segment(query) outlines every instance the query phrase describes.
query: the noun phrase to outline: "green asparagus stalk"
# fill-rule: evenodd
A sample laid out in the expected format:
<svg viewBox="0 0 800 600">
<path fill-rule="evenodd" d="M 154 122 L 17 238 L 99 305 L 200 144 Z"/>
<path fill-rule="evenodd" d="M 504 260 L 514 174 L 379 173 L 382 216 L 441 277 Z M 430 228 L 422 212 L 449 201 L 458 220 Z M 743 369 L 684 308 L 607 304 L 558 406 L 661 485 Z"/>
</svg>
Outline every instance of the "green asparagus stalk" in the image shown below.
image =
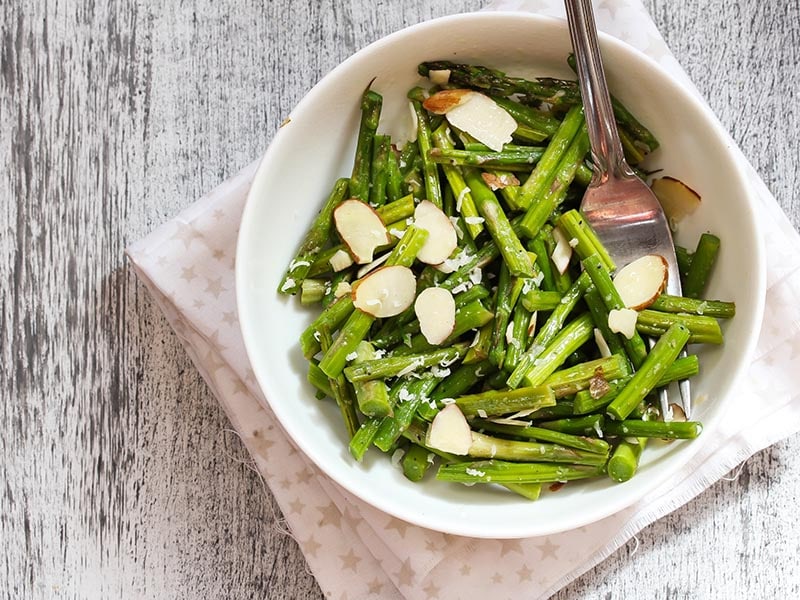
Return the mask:
<svg viewBox="0 0 800 600">
<path fill-rule="evenodd" d="M 478 429 L 513 437 L 537 440 L 583 451 L 606 455 L 610 452 L 610 446 L 606 441 L 591 437 L 568 434 L 535 426 L 524 426 L 496 423 L 489 420 L 473 421 L 473 426 Z"/>
<path fill-rule="evenodd" d="M 609 312 L 595 286 L 592 284 L 587 290 L 584 296 L 584 300 L 592 316 L 593 321 L 606 343 L 611 353 L 623 356 L 627 356 L 621 334 L 612 332 L 608 324 L 608 320 Z"/>
<path fill-rule="evenodd" d="M 347 379 L 353 383 L 404 375 L 426 368 L 441 364 L 449 365 L 454 363 L 464 356 L 468 346 L 465 342 L 451 346 L 431 351 L 426 353 L 391 356 L 385 358 L 369 360 L 343 368 Z"/>
<path fill-rule="evenodd" d="M 315 320 L 304 330 L 300 337 L 300 344 L 301 350 L 305 358 L 309 360 L 320 351 L 320 332 L 325 331 L 332 332 L 337 330 L 344 321 L 353 313 L 354 309 L 352 299 L 350 295 L 346 295 L 333 302 L 319 314 Z"/>
<path fill-rule="evenodd" d="M 417 142 L 422 163 L 422 168 L 425 187 L 426 199 L 433 203 L 441 209 L 443 205 L 443 199 L 437 164 L 430 160 L 429 154 L 432 147 L 432 131 L 427 112 L 421 104 L 424 99 L 422 95 L 423 91 L 419 88 L 414 88 L 408 93 L 417 121 Z"/>
<path fill-rule="evenodd" d="M 357 142 L 355 159 L 349 187 L 351 197 L 358 198 L 365 202 L 369 200 L 371 163 L 373 150 L 374 138 L 378 127 L 382 105 L 382 97 L 368 87 L 362 96 L 361 103 L 361 119 Z"/>
<path fill-rule="evenodd" d="M 401 399 L 395 407 L 393 416 L 384 418 L 373 440 L 374 445 L 383 451 L 387 453 L 397 440 L 410 425 L 421 404 L 428 402 L 428 396 L 439 381 L 433 376 L 425 376 L 421 379 L 415 380 L 409 387 L 409 397 L 405 400 Z"/>
<path fill-rule="evenodd" d="M 684 325 L 677 323 L 670 327 L 659 339 L 631 380 L 628 384 L 607 407 L 607 414 L 618 420 L 624 420 L 634 409 L 654 388 L 670 364 L 674 362 L 689 339 L 691 333 Z"/>
<path fill-rule="evenodd" d="M 389 399 L 389 394 L 385 383 L 381 380 L 360 381 L 353 385 L 359 409 L 363 414 L 369 417 L 384 417 L 392 414 L 392 406 Z M 366 341 L 361 341 L 356 348 L 356 357 L 353 362 L 354 366 L 368 361 L 376 359 L 377 354 L 372 344 Z"/>
<path fill-rule="evenodd" d="M 545 291 L 531 287 L 528 291 L 523 291 L 521 298 L 522 305 L 530 312 L 543 311 L 552 311 L 561 304 L 562 296 L 559 292 L 553 291 Z"/>
<path fill-rule="evenodd" d="M 448 464 L 440 466 L 436 476 L 437 480 L 466 483 L 549 483 L 591 478 L 602 474 L 604 470 L 595 466 L 536 463 L 518 463 L 495 460 L 475 461 L 477 462 Z"/>
<path fill-rule="evenodd" d="M 464 174 L 465 180 L 470 189 L 479 213 L 485 220 L 486 227 L 508 266 L 510 273 L 517 276 L 531 277 L 535 275 L 534 267 L 530 256 L 521 243 L 510 223 L 497 198 L 477 171 L 473 169 L 465 169 Z"/>
<path fill-rule="evenodd" d="M 324 280 L 308 278 L 303 280 L 301 286 L 300 301 L 302 305 L 308 305 L 317 303 L 321 301 L 325 295 L 326 291 L 326 283 Z"/>
<path fill-rule="evenodd" d="M 319 368 L 316 362 L 310 361 L 308 364 L 308 368 L 307 379 L 316 389 L 327 397 L 333 398 L 334 396 L 328 377 Z"/>
<path fill-rule="evenodd" d="M 342 178 L 336 182 L 330 195 L 312 224 L 297 253 L 291 262 L 278 288 L 279 292 L 285 294 L 296 294 L 303 281 L 307 276 L 314 259 L 327 243 L 331 235 L 333 210 L 345 199 L 348 188 L 348 179 Z"/>
<path fill-rule="evenodd" d="M 411 443 L 402 458 L 402 467 L 405 477 L 411 481 L 416 482 L 421 481 L 432 464 L 432 454 L 427 448 Z"/>
<path fill-rule="evenodd" d="M 432 400 L 438 400 L 451 399 L 463 395 L 475 385 L 479 381 L 491 373 L 496 369 L 488 361 L 484 361 L 470 364 L 463 364 L 454 370 L 449 377 L 441 380 L 434 390 L 431 396 Z"/>
<path fill-rule="evenodd" d="M 518 364 L 521 357 L 527 348 L 531 335 L 531 326 L 535 327 L 535 316 L 523 304 L 518 302 L 514 308 L 511 321 L 509 325 L 511 334 L 507 340 L 507 347 L 503 363 L 503 369 L 509 373 L 513 371 Z"/>
<path fill-rule="evenodd" d="M 359 422 L 352 388 L 341 374 L 334 377 L 329 377 L 329 383 L 333 397 L 336 402 L 342 416 L 346 431 L 348 435 L 348 439 L 352 439 L 359 427 Z M 320 343 L 323 351 L 327 351 L 332 344 L 330 331 L 322 331 L 320 337 Z"/>
<path fill-rule="evenodd" d="M 489 355 L 489 359 L 496 367 L 501 368 L 506 353 L 506 329 L 513 309 L 523 288 L 523 279 L 511 277 L 508 267 L 505 263 L 501 263 L 498 276 L 498 283 L 495 298 L 493 327 Z"/>
<path fill-rule="evenodd" d="M 369 203 L 374 207 L 383 206 L 386 202 L 386 190 L 388 179 L 388 153 L 391 152 L 389 136 L 376 134 L 373 139 L 373 149 L 369 189 Z"/>
<path fill-rule="evenodd" d="M 716 318 L 729 319 L 735 317 L 735 303 L 712 300 L 705 300 L 661 294 L 650 307 L 653 310 L 664 312 L 677 313 L 685 313 Z"/>
<path fill-rule="evenodd" d="M 502 151 L 482 150 L 462 150 L 438 147 L 431 150 L 430 157 L 433 162 L 444 165 L 487 168 L 489 167 L 504 171 L 531 171 L 534 165 L 538 163 L 545 151 L 543 147 L 527 146 L 518 146 L 506 145 Z"/>
<path fill-rule="evenodd" d="M 584 122 L 583 105 L 577 105 L 570 109 L 549 143 L 544 153 L 529 177 L 522 185 L 517 201 L 520 206 L 527 210 L 537 198 L 543 197 L 555 179 L 558 166 Z M 528 237 L 533 237 L 536 233 L 523 226 L 523 230 Z"/>
<path fill-rule="evenodd" d="M 606 269 L 610 272 L 614 271 L 616 267 L 610 255 L 591 227 L 585 220 L 582 215 L 575 210 L 571 210 L 562 214 L 557 220 L 558 225 L 566 235 L 567 239 L 571 239 L 577 242 L 573 250 L 579 257 L 582 260 L 594 254 L 598 255 Z"/>
<path fill-rule="evenodd" d="M 633 476 L 638 468 L 639 460 L 648 438 L 627 438 L 620 440 L 608 462 L 607 471 L 610 478 L 615 481 L 621 483 L 630 480 Z"/>
<path fill-rule="evenodd" d="M 546 386 L 526 387 L 513 390 L 490 390 L 475 394 L 459 396 L 454 399 L 466 418 L 478 416 L 483 418 L 517 412 L 523 410 L 537 410 L 544 407 L 555 405 L 556 400 L 552 390 Z"/>
<path fill-rule="evenodd" d="M 703 233 L 700 238 L 698 245 L 693 255 L 690 267 L 685 279 L 685 283 L 683 287 L 683 293 L 686 297 L 693 298 L 697 298 L 701 297 L 706 286 L 707 280 L 712 270 L 718 254 L 720 246 L 720 240 L 718 237 L 708 233 Z"/>
<path fill-rule="evenodd" d="M 475 202 L 459 168 L 448 164 L 443 164 L 442 168 L 455 198 L 456 211 L 464 217 L 466 228 L 472 238 L 476 238 L 483 231 L 483 224 L 474 218 L 479 216 Z M 449 135 L 449 126 L 446 121 L 432 133 L 432 141 L 436 149 L 443 150 L 453 150 L 453 143 Z"/>
<path fill-rule="evenodd" d="M 530 354 L 526 355 L 509 378 L 508 383 L 509 387 L 516 387 L 524 380 L 527 386 L 540 385 L 576 350 L 589 340 L 593 335 L 594 326 L 590 314 L 585 313 L 566 325 L 543 351 L 530 361 L 525 360 Z M 537 344 L 535 339 L 533 345 Z"/>
<path fill-rule="evenodd" d="M 467 454 L 474 458 L 483 458 L 519 462 L 565 463 L 575 465 L 586 465 L 598 467 L 603 467 L 608 459 L 607 454 L 602 454 L 561 446 L 556 444 L 526 441 L 516 441 L 490 436 L 472 431 L 472 443 Z"/>
<path fill-rule="evenodd" d="M 624 304 L 611 279 L 609 272 L 605 267 L 599 255 L 595 254 L 582 260 L 584 272 L 588 274 L 597 290 L 600 297 L 608 310 L 618 310 L 624 308 Z M 638 333 L 634 333 L 632 338 L 621 337 L 621 341 L 634 367 L 639 368 L 647 354 L 647 348 L 644 341 Z"/>
<path fill-rule="evenodd" d="M 593 379 L 601 378 L 609 382 L 632 374 L 628 362 L 621 355 L 612 355 L 612 356 L 584 362 L 555 372 L 545 379 L 544 384 L 552 389 L 557 399 L 571 396 L 589 388 Z M 687 372 L 682 370 L 681 374 Z"/>
<path fill-rule="evenodd" d="M 524 234 L 529 237 L 536 236 L 552 214 L 563 202 L 566 197 L 568 190 L 578 171 L 590 146 L 585 124 L 582 124 L 577 133 L 559 160 L 552 174 L 552 179 L 548 173 L 547 179 L 531 198 L 527 211 L 521 223 L 521 227 Z M 543 161 L 536 166 L 542 165 Z"/>
<path fill-rule="evenodd" d="M 591 437 L 602 437 L 603 427 L 605 420 L 603 416 L 595 414 L 578 417 L 569 417 L 553 420 L 539 422 L 537 427 L 574 435 L 581 435 Z"/>
<path fill-rule="evenodd" d="M 602 428 L 605 434 L 612 436 L 639 437 L 669 439 L 693 439 L 699 436 L 702 430 L 702 423 L 695 421 L 645 421 L 637 420 L 610 421 L 606 420 Z"/>
<path fill-rule="evenodd" d="M 719 323 L 713 317 L 687 314 L 668 313 L 647 309 L 640 311 L 637 320 L 637 330 L 641 333 L 654 336 L 663 335 L 671 325 L 679 323 L 686 327 L 690 333 L 689 343 L 699 343 L 722 344 L 723 338 Z"/>
</svg>

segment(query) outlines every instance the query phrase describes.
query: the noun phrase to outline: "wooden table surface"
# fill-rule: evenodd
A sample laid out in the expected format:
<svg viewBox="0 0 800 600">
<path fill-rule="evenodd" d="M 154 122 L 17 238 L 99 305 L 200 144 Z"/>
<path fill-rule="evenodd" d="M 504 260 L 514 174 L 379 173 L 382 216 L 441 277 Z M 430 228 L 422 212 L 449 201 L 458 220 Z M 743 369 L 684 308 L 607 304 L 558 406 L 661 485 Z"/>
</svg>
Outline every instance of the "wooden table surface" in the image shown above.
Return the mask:
<svg viewBox="0 0 800 600">
<path fill-rule="evenodd" d="M 315 598 L 322 596 L 295 542 L 281 532 L 280 514 L 258 477 L 245 465 L 246 453 L 168 326 L 123 258 L 124 249 L 260 154 L 283 118 L 313 83 L 353 51 L 394 30 L 432 17 L 478 8 L 478 0 L 337 1 L 325 0 L 122 2 L 16 0 L 1 3 L 0 144 L 3 165 L 0 189 L 2 277 L 0 281 L 1 394 L 0 587 L 4 598 Z M 642 531 L 632 542 L 559 593 L 556 598 L 792 598 L 800 594 L 798 492 L 800 439 L 796 436 L 752 457 L 735 477 L 721 481 L 687 505 Z M 647 0 L 647 5 L 675 53 L 797 226 L 800 221 L 797 167 L 800 156 L 800 10 L 797 0 L 758 2 Z"/>
</svg>

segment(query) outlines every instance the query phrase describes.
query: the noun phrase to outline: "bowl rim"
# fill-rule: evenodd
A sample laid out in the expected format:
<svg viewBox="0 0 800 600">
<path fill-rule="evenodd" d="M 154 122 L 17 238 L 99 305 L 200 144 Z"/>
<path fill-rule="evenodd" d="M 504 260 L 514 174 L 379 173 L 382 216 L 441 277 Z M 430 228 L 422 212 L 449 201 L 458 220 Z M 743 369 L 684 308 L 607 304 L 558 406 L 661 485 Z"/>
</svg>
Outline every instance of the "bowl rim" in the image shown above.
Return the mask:
<svg viewBox="0 0 800 600">
<path fill-rule="evenodd" d="M 251 318 L 244 299 L 246 295 L 244 266 L 246 250 L 251 233 L 248 227 L 258 200 L 254 191 L 268 169 L 274 155 L 281 151 L 281 141 L 290 133 L 279 129 L 261 158 L 246 199 L 237 239 L 235 266 L 235 289 L 240 328 L 247 356 L 259 386 L 277 421 L 291 442 L 296 446 L 330 479 L 374 508 L 415 525 L 444 533 L 478 538 L 507 539 L 553 534 L 581 527 L 613 515 L 631 506 L 664 483 L 690 462 L 722 419 L 726 403 L 724 396 L 715 400 L 716 408 L 711 409 L 709 426 L 704 422 L 704 435 L 683 447 L 681 459 L 660 467 L 659 476 L 649 486 L 645 486 L 615 502 L 606 502 L 576 519 L 569 527 L 559 526 L 549 528 L 537 522 L 537 527 L 520 528 L 519 523 L 502 531 L 488 531 L 467 521 L 460 527 L 444 526 L 428 518 L 424 512 L 384 502 L 385 495 L 362 489 L 347 479 L 343 480 L 330 473 L 323 458 L 315 452 L 282 416 L 282 410 L 270 401 L 272 387 L 264 373 L 251 359 L 255 354 L 256 336 L 244 326 Z M 411 25 L 374 41 L 351 55 L 326 74 L 307 92 L 290 112 L 290 116 L 315 103 L 318 95 L 324 92 L 325 83 L 366 54 L 431 28 L 438 28 L 444 25 L 453 26 L 469 21 L 513 18 L 566 27 L 566 19 L 533 13 L 506 11 L 478 11 L 445 16 Z M 719 138 L 725 141 L 728 156 L 732 162 L 741 166 L 744 161 L 735 143 L 708 105 L 683 82 L 669 74 L 659 63 L 629 44 L 606 33 L 599 32 L 600 47 L 615 46 L 617 51 L 633 55 L 635 60 L 643 61 L 661 77 L 671 82 L 677 93 L 683 95 L 701 114 Z M 757 289 L 755 311 L 746 347 L 741 349 L 728 394 L 734 393 L 736 385 L 746 370 L 745 366 L 755 350 L 764 310 L 766 288 L 765 253 L 763 236 L 755 235 L 756 245 L 752 250 L 756 255 L 756 280 L 751 282 Z M 746 217 L 757 232 L 760 219 L 754 205 L 757 192 L 740 168 L 735 170 L 739 186 L 744 190 Z"/>
</svg>

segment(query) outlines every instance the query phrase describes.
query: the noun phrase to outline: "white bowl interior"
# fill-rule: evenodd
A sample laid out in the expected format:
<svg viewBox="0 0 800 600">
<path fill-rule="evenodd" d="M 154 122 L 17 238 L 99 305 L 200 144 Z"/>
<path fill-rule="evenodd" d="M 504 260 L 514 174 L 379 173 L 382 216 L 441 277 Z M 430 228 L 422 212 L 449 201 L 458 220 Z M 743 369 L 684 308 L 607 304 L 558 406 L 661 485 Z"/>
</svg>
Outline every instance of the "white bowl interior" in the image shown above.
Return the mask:
<svg viewBox="0 0 800 600">
<path fill-rule="evenodd" d="M 624 485 L 605 480 L 575 484 L 531 502 L 491 486 L 468 487 L 427 479 L 422 483 L 410 483 L 386 456 L 372 449 L 361 465 L 350 458 L 340 416 L 333 402 L 315 400 L 297 340 L 316 312 L 301 308 L 297 299 L 275 293 L 285 267 L 336 178 L 350 174 L 358 125 L 360 95 L 369 81 L 384 98 L 381 130 L 399 139 L 407 135 L 410 116 L 405 94 L 413 85 L 426 83 L 416 75 L 416 65 L 423 60 L 448 59 L 492 66 L 520 76 L 547 75 L 573 77 L 564 60 L 571 50 L 566 24 L 559 20 L 516 13 L 475 13 L 430 21 L 386 37 L 351 57 L 317 84 L 292 112 L 290 122 L 277 133 L 255 177 L 241 226 L 237 256 L 237 292 L 242 330 L 252 366 L 275 415 L 300 448 L 329 476 L 351 492 L 381 510 L 418 525 L 445 532 L 478 537 L 508 538 L 555 533 L 599 520 L 635 502 L 686 462 L 704 441 L 652 444 L 645 452 L 639 473 Z M 695 417 L 705 423 L 707 433 L 720 419 L 726 398 L 753 347 L 760 324 L 764 284 L 763 256 L 748 188 L 726 144 L 727 139 L 712 114 L 649 60 L 617 40 L 601 37 L 610 88 L 656 135 L 663 145 L 648 162 L 685 181 L 703 196 L 700 209 L 678 232 L 677 241 L 691 247 L 701 232 L 709 230 L 722 237 L 722 250 L 707 297 L 737 301 L 737 317 L 724 325 L 725 347 L 702 349 L 701 374 L 693 380 L 695 396 L 708 399 L 697 403 Z"/>
</svg>

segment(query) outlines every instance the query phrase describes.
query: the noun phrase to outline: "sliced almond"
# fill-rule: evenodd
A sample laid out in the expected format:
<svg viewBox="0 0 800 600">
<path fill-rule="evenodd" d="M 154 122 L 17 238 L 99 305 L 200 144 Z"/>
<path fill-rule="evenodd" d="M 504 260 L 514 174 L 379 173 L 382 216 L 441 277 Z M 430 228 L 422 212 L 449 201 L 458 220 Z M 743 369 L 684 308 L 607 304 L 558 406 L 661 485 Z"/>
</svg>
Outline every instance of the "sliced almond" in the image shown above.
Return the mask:
<svg viewBox="0 0 800 600">
<path fill-rule="evenodd" d="M 595 328 L 594 331 L 594 336 L 596 344 L 600 352 L 601 357 L 606 358 L 611 356 L 612 354 L 608 345 L 602 333 L 599 329 Z"/>
<path fill-rule="evenodd" d="M 651 183 L 652 190 L 660 202 L 665 214 L 670 222 L 674 224 L 679 222 L 687 216 L 692 214 L 699 206 L 701 202 L 701 198 L 699 194 L 680 180 L 668 176 L 656 179 Z"/>
<path fill-rule="evenodd" d="M 426 438 L 426 445 L 434 449 L 458 455 L 466 455 L 472 444 L 472 434 L 469 425 L 457 404 L 448 404 L 434 418 L 427 431 Z"/>
<path fill-rule="evenodd" d="M 447 339 L 453 331 L 455 324 L 455 314 L 456 310 L 454 298 L 450 291 L 440 287 L 431 287 L 425 289 L 418 295 L 414 304 L 415 312 L 420 324 L 421 332 L 429 344 L 436 345 L 440 344 Z"/>
<path fill-rule="evenodd" d="M 357 272 L 357 279 L 362 279 L 365 275 L 374 270 L 381 265 L 388 259 L 392 252 L 386 252 L 386 253 L 369 263 L 361 267 Z"/>
<path fill-rule="evenodd" d="M 474 92 L 466 100 L 451 108 L 445 114 L 448 122 L 455 127 L 467 133 L 493 150 L 501 151 L 504 145 L 512 140 L 512 135 L 518 126 L 514 118 L 490 98 L 482 94 Z"/>
<path fill-rule="evenodd" d="M 349 253 L 339 248 L 329 259 L 329 263 L 334 271 L 338 272 L 347 268 L 353 264 L 353 260 Z"/>
<path fill-rule="evenodd" d="M 553 235 L 556 242 L 556 245 L 550 259 L 561 275 L 567 270 L 573 251 L 572 247 L 563 232 L 557 226 L 553 231 Z"/>
<path fill-rule="evenodd" d="M 416 293 L 416 279 L 411 269 L 403 266 L 396 265 L 379 268 L 357 282 L 353 287 L 352 296 L 354 306 L 363 312 L 378 318 L 395 316 L 413 304 Z"/>
<path fill-rule="evenodd" d="M 436 265 L 443 263 L 453 252 L 457 246 L 457 234 L 450 220 L 445 213 L 430 201 L 424 200 L 416 207 L 414 215 L 414 224 L 418 227 L 426 230 L 429 234 L 423 246 L 417 255 L 417 259 L 427 264 Z"/>
<path fill-rule="evenodd" d="M 342 202 L 334 209 L 333 216 L 336 228 L 341 238 L 358 264 L 366 264 L 372 262 L 375 249 L 391 241 L 385 226 L 376 211 L 366 203 L 356 199 L 350 199 Z"/>
<path fill-rule="evenodd" d="M 638 314 L 636 311 L 628 308 L 609 310 L 608 325 L 612 332 L 616 333 L 620 333 L 628 339 L 632 338 L 636 330 L 636 325 Z"/>
<path fill-rule="evenodd" d="M 618 271 L 614 277 L 613 282 L 626 308 L 641 310 L 651 305 L 665 288 L 668 276 L 668 265 L 666 259 L 660 255 L 650 254 L 635 260 Z"/>
<path fill-rule="evenodd" d="M 449 89 L 439 91 L 432 95 L 423 102 L 423 107 L 430 112 L 436 114 L 445 114 L 454 108 L 468 101 L 476 92 L 466 89 Z"/>
</svg>

